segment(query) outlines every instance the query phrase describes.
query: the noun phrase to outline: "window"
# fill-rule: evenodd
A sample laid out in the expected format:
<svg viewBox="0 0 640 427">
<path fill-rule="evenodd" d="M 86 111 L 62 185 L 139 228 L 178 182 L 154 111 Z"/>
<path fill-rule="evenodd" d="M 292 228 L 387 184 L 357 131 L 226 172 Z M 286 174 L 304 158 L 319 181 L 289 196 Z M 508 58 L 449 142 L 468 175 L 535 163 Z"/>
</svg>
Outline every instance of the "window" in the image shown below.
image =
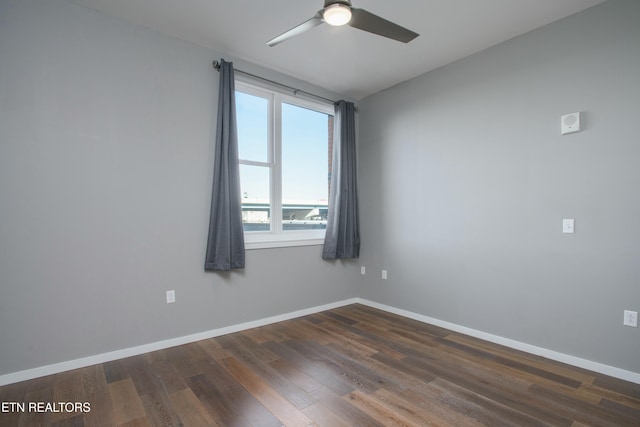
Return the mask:
<svg viewBox="0 0 640 427">
<path fill-rule="evenodd" d="M 236 102 L 243 223 L 245 234 L 245 245 L 248 249 L 265 247 L 322 244 L 326 227 L 333 128 L 334 105 L 292 96 L 279 91 L 236 79 Z"/>
</svg>

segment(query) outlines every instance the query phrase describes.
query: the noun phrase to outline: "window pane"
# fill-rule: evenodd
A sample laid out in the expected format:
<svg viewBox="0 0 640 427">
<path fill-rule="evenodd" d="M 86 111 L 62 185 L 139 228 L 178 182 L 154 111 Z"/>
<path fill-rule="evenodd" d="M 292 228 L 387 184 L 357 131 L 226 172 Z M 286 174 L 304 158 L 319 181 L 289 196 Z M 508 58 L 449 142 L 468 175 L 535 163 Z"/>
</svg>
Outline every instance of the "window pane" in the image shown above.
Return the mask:
<svg viewBox="0 0 640 427">
<path fill-rule="evenodd" d="M 316 229 L 325 229 L 328 203 L 329 175 L 329 143 L 332 132 L 332 116 L 304 108 L 284 103 L 282 103 L 282 184 L 283 230 Z"/>
<path fill-rule="evenodd" d="M 268 160 L 268 99 L 236 91 L 236 108 L 238 136 L 239 159 L 244 160 L 267 162 Z"/>
<path fill-rule="evenodd" d="M 240 165 L 240 175 L 242 199 L 242 209 L 243 227 L 245 231 L 270 231 L 271 218 L 269 198 L 269 178 L 270 168 L 257 166 L 244 165 Z"/>
</svg>

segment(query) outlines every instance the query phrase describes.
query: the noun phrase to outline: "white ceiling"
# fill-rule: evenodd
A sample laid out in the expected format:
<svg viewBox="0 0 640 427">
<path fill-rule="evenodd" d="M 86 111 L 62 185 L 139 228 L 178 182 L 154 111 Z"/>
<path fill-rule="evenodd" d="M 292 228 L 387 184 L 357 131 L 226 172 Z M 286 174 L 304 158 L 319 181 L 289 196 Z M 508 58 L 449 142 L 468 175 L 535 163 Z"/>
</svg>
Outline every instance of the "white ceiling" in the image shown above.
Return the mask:
<svg viewBox="0 0 640 427">
<path fill-rule="evenodd" d="M 604 0 L 352 0 L 353 7 L 362 8 L 421 34 L 408 45 L 348 27 L 332 27 L 325 24 L 274 47 L 266 46 L 267 41 L 313 16 L 324 5 L 322 0 L 69 0 L 111 15 L 294 77 L 357 100 L 374 93 L 600 3 Z"/>
</svg>

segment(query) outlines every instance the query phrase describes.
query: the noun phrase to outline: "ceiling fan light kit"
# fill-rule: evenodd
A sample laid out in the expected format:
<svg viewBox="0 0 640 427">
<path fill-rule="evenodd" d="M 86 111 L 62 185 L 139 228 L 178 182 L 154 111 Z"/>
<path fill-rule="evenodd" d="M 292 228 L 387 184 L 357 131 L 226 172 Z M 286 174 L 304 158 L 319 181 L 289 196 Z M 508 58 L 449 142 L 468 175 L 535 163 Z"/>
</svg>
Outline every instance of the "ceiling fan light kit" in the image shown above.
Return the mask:
<svg viewBox="0 0 640 427">
<path fill-rule="evenodd" d="M 324 8 L 323 17 L 326 23 L 333 26 L 341 26 L 347 24 L 351 20 L 352 14 L 350 7 L 346 5 L 339 3 L 334 3 Z"/>
<path fill-rule="evenodd" d="M 363 9 L 353 8 L 350 0 L 325 0 L 323 9 L 319 10 L 313 17 L 293 28 L 267 42 L 268 46 L 272 47 L 289 39 L 303 33 L 324 23 L 335 26 L 348 25 L 354 28 L 384 37 L 405 43 L 407 43 L 419 36 L 419 34 L 386 20 Z"/>
</svg>

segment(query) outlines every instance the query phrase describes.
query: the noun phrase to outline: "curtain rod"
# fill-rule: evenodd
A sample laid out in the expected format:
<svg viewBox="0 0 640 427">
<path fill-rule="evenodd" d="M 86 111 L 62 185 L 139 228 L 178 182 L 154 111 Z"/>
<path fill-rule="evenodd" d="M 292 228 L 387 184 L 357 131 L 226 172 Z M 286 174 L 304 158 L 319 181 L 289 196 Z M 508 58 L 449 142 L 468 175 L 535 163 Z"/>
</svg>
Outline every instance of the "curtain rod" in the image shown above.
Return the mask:
<svg viewBox="0 0 640 427">
<path fill-rule="evenodd" d="M 269 79 L 250 73 L 240 70 L 234 68 L 234 71 L 245 75 L 254 78 L 288 89 L 292 91 L 295 96 L 299 93 L 319 99 L 323 100 L 335 105 L 336 101 L 327 98 L 292 87 Z M 221 65 L 219 61 L 215 60 L 213 62 L 213 68 L 219 71 Z"/>
</svg>

